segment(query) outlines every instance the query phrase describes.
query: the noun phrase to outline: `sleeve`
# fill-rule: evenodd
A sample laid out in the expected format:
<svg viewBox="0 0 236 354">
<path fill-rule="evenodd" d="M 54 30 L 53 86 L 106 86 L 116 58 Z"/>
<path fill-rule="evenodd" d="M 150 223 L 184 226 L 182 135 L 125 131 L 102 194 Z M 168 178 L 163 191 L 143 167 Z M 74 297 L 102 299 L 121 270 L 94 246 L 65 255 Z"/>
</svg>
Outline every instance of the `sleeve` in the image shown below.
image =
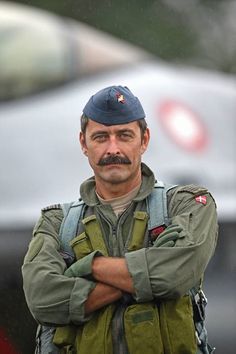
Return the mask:
<svg viewBox="0 0 236 354">
<path fill-rule="evenodd" d="M 46 325 L 65 325 L 70 323 L 79 324 L 89 320 L 85 317 L 84 308 L 84 304 L 90 292 L 97 285 L 92 281 L 77 277 L 69 277 L 65 275 L 66 265 L 64 260 L 60 253 L 60 246 L 58 238 L 59 225 L 62 219 L 62 210 L 50 210 L 43 213 L 34 230 L 33 237 L 31 241 L 22 266 L 23 286 L 27 303 L 30 310 L 34 318 L 40 323 Z"/>
<path fill-rule="evenodd" d="M 167 243 L 162 241 L 162 245 L 158 247 L 145 248 L 129 253 L 125 254 L 128 268 L 134 283 L 135 293 L 135 297 L 138 302 L 150 301 L 154 299 L 175 298 L 183 295 L 190 289 L 197 284 L 203 275 L 208 263 L 214 252 L 217 240 L 218 230 L 216 207 L 214 200 L 211 195 L 207 190 L 200 187 L 187 186 L 177 188 L 170 201 L 168 207 L 171 220 L 171 225 L 178 225 L 180 231 L 179 236 L 171 247 L 167 246 L 170 235 L 168 235 Z"/>
</svg>

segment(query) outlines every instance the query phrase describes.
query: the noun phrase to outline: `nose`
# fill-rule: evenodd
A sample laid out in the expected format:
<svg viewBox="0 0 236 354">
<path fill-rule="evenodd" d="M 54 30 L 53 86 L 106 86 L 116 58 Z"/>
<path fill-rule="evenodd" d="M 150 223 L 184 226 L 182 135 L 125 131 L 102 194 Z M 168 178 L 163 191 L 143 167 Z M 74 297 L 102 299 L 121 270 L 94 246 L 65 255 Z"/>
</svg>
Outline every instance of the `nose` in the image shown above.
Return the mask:
<svg viewBox="0 0 236 354">
<path fill-rule="evenodd" d="M 120 154 L 120 150 L 118 142 L 116 137 L 115 136 L 111 136 L 109 140 L 109 142 L 107 150 L 107 155 L 118 155 Z"/>
</svg>

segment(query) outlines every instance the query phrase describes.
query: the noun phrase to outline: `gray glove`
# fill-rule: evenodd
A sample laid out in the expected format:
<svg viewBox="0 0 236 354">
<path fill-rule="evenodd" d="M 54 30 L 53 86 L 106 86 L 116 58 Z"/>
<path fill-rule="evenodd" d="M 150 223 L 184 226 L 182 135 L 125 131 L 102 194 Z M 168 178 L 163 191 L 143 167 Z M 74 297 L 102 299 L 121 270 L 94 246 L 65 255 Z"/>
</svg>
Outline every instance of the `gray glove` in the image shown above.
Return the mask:
<svg viewBox="0 0 236 354">
<path fill-rule="evenodd" d="M 181 237 L 180 234 L 183 229 L 181 226 L 175 224 L 171 224 L 173 225 L 170 225 L 158 236 L 153 245 L 155 247 L 172 247 L 174 246 L 177 239 Z"/>
<path fill-rule="evenodd" d="M 101 256 L 103 256 L 103 254 L 99 251 L 96 250 L 81 259 L 78 260 L 74 263 L 66 270 L 64 274 L 69 277 L 81 277 L 92 278 L 92 264 L 94 257 Z"/>
</svg>

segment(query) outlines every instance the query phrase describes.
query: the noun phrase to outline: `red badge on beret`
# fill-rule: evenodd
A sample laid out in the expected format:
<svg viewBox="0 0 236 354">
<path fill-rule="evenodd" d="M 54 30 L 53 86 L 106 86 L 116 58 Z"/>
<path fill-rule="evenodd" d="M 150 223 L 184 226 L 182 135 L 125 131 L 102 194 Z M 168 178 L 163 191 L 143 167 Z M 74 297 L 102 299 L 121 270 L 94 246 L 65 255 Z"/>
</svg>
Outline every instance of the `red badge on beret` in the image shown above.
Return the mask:
<svg viewBox="0 0 236 354">
<path fill-rule="evenodd" d="M 117 100 L 118 102 L 124 104 L 125 103 L 125 99 L 123 95 L 119 93 L 116 94 Z"/>
<path fill-rule="evenodd" d="M 199 196 L 195 198 L 195 199 L 197 203 L 202 203 L 200 204 L 206 205 L 207 201 L 207 197 L 205 196 Z"/>
</svg>

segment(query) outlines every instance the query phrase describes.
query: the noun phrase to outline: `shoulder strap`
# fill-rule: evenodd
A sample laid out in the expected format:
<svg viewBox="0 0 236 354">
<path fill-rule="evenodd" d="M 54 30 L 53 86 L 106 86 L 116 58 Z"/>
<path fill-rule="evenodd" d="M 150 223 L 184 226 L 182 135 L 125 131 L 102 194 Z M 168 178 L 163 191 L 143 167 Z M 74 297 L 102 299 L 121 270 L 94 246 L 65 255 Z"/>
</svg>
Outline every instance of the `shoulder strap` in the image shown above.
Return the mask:
<svg viewBox="0 0 236 354">
<path fill-rule="evenodd" d="M 59 234 L 59 238 L 61 242 L 61 246 L 64 253 L 68 254 L 70 256 L 74 256 L 73 250 L 72 249 L 70 245 L 70 241 L 75 237 L 79 221 L 81 220 L 85 203 L 84 204 L 83 200 L 80 200 L 75 202 L 62 204 L 61 205 L 63 212 L 64 216 L 60 229 Z"/>
<path fill-rule="evenodd" d="M 61 250 L 62 255 L 66 262 L 69 260 L 69 264 L 74 258 L 74 254 L 72 249 L 69 244 L 71 240 L 76 234 L 78 223 L 83 215 L 83 211 L 85 203 L 81 200 L 75 202 L 60 204 L 63 211 L 64 218 L 63 218 L 59 232 L 59 239 L 61 243 Z M 52 327 L 46 326 L 39 324 L 37 329 L 36 346 L 35 354 L 51 353 L 56 354 L 60 354 L 61 350 L 53 344 L 53 339 L 55 332 L 56 328 Z"/>
<path fill-rule="evenodd" d="M 158 227 L 162 225 L 168 226 L 169 222 L 167 200 L 167 192 L 173 188 L 177 185 L 165 185 L 163 182 L 159 181 L 155 183 L 154 189 L 147 199 L 147 209 L 150 217 L 148 223 L 148 229 L 151 230 Z M 198 347 L 202 349 L 202 353 L 207 354 L 213 353 L 215 348 L 211 348 L 208 343 L 207 333 L 204 322 L 205 318 L 205 308 L 207 301 L 205 296 L 201 288 L 201 284 L 197 284 L 196 286 L 189 290 L 189 294 L 191 298 L 193 307 L 195 329 L 198 343 Z"/>
<path fill-rule="evenodd" d="M 165 184 L 161 181 L 157 181 L 153 189 L 152 193 L 148 196 L 147 201 L 147 210 L 149 214 L 150 217 L 148 223 L 148 229 L 151 230 L 158 227 L 162 225 L 164 225 L 168 226 L 169 224 L 168 210 L 167 201 L 167 192 L 171 189 L 177 186 L 175 185 Z"/>
</svg>

